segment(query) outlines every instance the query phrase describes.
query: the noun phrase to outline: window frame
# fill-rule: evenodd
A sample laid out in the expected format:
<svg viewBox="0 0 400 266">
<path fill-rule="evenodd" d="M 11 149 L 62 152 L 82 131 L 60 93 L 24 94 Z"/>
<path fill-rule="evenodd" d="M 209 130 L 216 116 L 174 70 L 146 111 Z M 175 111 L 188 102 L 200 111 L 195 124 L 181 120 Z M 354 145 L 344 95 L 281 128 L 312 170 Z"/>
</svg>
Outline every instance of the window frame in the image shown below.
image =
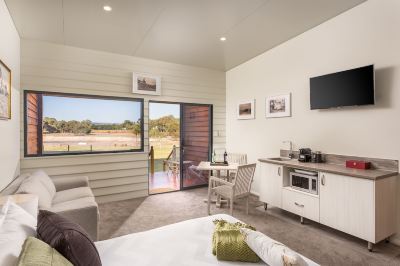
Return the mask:
<svg viewBox="0 0 400 266">
<path fill-rule="evenodd" d="M 82 155 L 111 154 L 120 153 L 139 153 L 144 152 L 144 136 L 145 132 L 144 123 L 144 98 L 126 97 L 93 95 L 89 94 L 67 93 L 46 91 L 30 90 L 24 90 L 23 101 L 24 99 L 24 157 L 28 158 L 33 157 L 50 157 L 59 156 Z M 103 99 L 104 100 L 117 100 L 137 102 L 141 103 L 140 113 L 141 127 L 141 135 L 140 133 L 141 144 L 140 148 L 136 149 L 125 150 L 117 151 L 96 151 L 70 152 L 66 152 L 46 154 L 43 153 L 43 122 L 42 124 L 43 116 L 43 105 L 42 101 L 38 107 L 39 117 L 39 121 L 37 130 L 38 134 L 38 154 L 28 154 L 27 128 L 28 124 L 27 117 L 27 95 L 30 93 L 34 93 L 43 96 L 61 96 L 73 98 Z"/>
</svg>

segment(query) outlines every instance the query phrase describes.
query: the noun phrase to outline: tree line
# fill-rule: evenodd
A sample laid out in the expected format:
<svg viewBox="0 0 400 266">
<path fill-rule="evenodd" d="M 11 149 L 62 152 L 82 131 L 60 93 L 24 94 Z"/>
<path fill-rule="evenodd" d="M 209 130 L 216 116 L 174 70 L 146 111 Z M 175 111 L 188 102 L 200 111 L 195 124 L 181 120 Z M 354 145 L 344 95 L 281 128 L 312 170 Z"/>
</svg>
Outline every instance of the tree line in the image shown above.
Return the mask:
<svg viewBox="0 0 400 266">
<path fill-rule="evenodd" d="M 89 120 L 78 121 L 74 120 L 64 121 L 66 120 L 58 120 L 54 118 L 46 117 L 43 120 L 43 130 L 47 133 L 57 133 L 86 134 L 90 134 L 94 130 L 125 130 L 132 131 L 137 137 L 141 131 L 141 123 L 140 119 L 135 122 L 126 119 L 123 123 L 94 123 Z M 180 120 L 171 115 L 155 119 L 149 119 L 149 133 L 150 137 L 155 137 L 160 138 L 170 136 L 176 138 L 178 138 L 180 134 Z"/>
<path fill-rule="evenodd" d="M 78 121 L 74 120 L 65 121 L 65 120 L 58 121 L 57 119 L 53 118 L 45 117 L 43 120 L 43 131 L 50 133 L 61 133 L 84 134 L 90 134 L 94 130 L 125 130 L 132 131 L 136 136 L 140 134 L 141 128 L 140 118 L 137 122 L 126 120 L 122 123 L 114 123 L 110 124 L 104 123 L 94 123 L 89 120 Z"/>
<path fill-rule="evenodd" d="M 180 133 L 179 131 L 180 127 L 179 124 L 179 118 L 175 118 L 174 116 L 170 115 L 169 116 L 165 116 L 157 119 L 150 119 L 149 122 L 149 133 L 150 137 L 160 138 L 170 136 L 175 138 L 179 137 Z"/>
</svg>

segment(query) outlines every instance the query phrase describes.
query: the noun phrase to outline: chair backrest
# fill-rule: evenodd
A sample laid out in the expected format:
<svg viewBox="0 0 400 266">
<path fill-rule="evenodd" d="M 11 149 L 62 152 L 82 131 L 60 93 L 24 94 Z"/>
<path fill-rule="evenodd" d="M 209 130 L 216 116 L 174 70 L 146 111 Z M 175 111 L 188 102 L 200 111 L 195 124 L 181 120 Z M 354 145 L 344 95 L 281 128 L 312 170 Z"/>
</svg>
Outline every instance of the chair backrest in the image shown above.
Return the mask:
<svg viewBox="0 0 400 266">
<path fill-rule="evenodd" d="M 179 161 L 180 159 L 180 151 L 179 147 L 178 147 L 174 145 L 173 146 L 173 147 L 171 151 L 166 160 L 169 161 Z"/>
<path fill-rule="evenodd" d="M 235 178 L 234 181 L 234 194 L 235 196 L 250 192 L 251 186 L 253 179 L 256 167 L 256 164 L 245 164 L 247 165 L 242 165 L 238 167 L 237 173 Z"/>
<path fill-rule="evenodd" d="M 239 165 L 243 165 L 247 164 L 247 154 L 235 153 L 228 153 L 227 160 L 229 162 L 234 163 L 238 163 Z"/>
</svg>

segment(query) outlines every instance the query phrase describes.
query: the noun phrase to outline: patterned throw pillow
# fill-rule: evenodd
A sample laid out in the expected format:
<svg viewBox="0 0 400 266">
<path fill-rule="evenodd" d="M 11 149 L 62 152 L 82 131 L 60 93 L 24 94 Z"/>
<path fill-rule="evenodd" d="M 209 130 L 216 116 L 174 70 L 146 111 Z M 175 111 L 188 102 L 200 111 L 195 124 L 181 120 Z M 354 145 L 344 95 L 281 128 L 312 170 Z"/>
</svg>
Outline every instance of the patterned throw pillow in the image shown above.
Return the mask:
<svg viewBox="0 0 400 266">
<path fill-rule="evenodd" d="M 240 231 L 240 228 L 247 228 L 255 231 L 255 228 L 249 225 L 244 224 L 239 222 L 234 223 L 230 223 L 222 219 L 214 221 L 215 229 L 213 236 L 213 248 L 212 252 L 216 256 L 218 260 L 236 261 L 249 262 L 259 262 L 260 258 L 252 251 L 246 243 L 243 235 Z"/>
<path fill-rule="evenodd" d="M 32 237 L 28 237 L 25 241 L 23 245 L 22 250 L 18 259 L 17 266 L 30 266 L 34 265 L 49 266 L 73 266 L 71 262 L 70 262 L 54 249 L 44 242 L 36 238 Z"/>
<path fill-rule="evenodd" d="M 263 261 L 269 265 L 280 266 L 304 266 L 308 265 L 304 259 L 298 254 L 283 244 L 272 239 L 265 235 L 260 232 L 255 231 L 244 228 L 240 229 L 240 230 L 244 236 L 245 240 L 248 245 Z"/>
</svg>

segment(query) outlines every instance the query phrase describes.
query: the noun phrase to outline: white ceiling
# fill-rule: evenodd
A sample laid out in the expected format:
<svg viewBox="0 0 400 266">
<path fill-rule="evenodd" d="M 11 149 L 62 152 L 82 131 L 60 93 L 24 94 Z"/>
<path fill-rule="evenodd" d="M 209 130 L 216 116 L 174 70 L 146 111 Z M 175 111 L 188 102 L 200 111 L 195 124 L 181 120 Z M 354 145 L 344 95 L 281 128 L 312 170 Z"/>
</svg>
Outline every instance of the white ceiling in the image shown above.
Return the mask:
<svg viewBox="0 0 400 266">
<path fill-rule="evenodd" d="M 228 70 L 276 46 L 367 0 L 5 0 L 22 39 L 23 38 L 45 41 L 91 49 L 160 60 L 221 70 Z M 102 7 L 107 4 L 112 7 L 112 12 L 105 12 Z M 228 41 L 222 42 L 218 39 L 224 35 Z"/>
</svg>

